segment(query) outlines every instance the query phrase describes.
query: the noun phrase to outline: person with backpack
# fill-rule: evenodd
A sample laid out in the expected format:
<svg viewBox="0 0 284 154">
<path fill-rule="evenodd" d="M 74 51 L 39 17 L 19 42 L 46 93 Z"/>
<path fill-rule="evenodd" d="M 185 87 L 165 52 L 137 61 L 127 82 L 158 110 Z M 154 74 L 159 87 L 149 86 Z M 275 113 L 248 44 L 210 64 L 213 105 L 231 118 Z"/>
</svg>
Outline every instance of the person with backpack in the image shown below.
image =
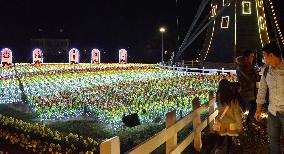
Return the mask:
<svg viewBox="0 0 284 154">
<path fill-rule="evenodd" d="M 268 119 L 267 122 L 267 132 L 269 137 L 270 145 L 270 154 L 277 154 L 281 153 L 281 144 L 280 140 L 281 132 L 284 133 L 284 62 L 281 56 L 281 50 L 276 42 L 271 42 L 267 44 L 262 48 L 263 53 L 264 61 L 268 66 L 264 71 L 263 75 L 261 78 L 256 103 L 257 101 L 257 109 L 255 115 L 255 120 L 260 121 L 262 117 L 261 115 L 262 111 L 261 109 L 266 100 L 267 89 L 269 92 Z"/>
<path fill-rule="evenodd" d="M 238 99 L 233 92 L 237 91 L 233 88 L 235 88 L 232 83 L 225 79 L 222 79 L 219 83 L 217 94 L 216 99 L 217 97 L 217 104 L 219 113 L 215 120 L 217 121 L 213 124 L 213 129 L 217 132 L 217 136 L 215 148 L 214 149 L 217 154 L 220 150 L 221 152 L 222 145 L 225 139 L 227 138 L 227 152 L 225 153 L 232 153 L 232 149 L 233 145 L 232 137 L 240 136 L 239 135 L 243 128 L 242 121 L 242 113 Z"/>
<path fill-rule="evenodd" d="M 256 109 L 256 82 L 259 81 L 260 76 L 258 74 L 254 68 L 253 62 L 255 61 L 254 52 L 250 50 L 245 50 L 242 56 L 236 58 L 237 70 L 236 68 L 237 78 L 240 84 L 241 88 L 240 94 L 242 97 L 247 103 L 247 107 L 249 110 L 249 112 L 246 120 L 246 124 L 251 124 L 254 120 L 254 116 Z"/>
</svg>

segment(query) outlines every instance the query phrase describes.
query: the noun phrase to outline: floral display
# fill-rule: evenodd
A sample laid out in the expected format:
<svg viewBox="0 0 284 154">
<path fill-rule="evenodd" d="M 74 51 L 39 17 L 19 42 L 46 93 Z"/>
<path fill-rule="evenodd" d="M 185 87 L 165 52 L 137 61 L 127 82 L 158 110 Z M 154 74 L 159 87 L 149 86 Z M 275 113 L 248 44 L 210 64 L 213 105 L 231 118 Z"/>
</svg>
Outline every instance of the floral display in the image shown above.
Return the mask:
<svg viewBox="0 0 284 154">
<path fill-rule="evenodd" d="M 216 91 L 217 84 L 222 78 L 226 78 L 232 81 L 236 81 L 236 76 L 224 74 L 220 75 L 214 74 L 191 73 L 171 70 L 165 70 L 157 68 L 153 65 L 133 64 L 101 64 L 97 65 L 87 64 L 73 65 L 61 64 L 48 64 L 50 65 L 30 66 L 32 65 L 17 66 L 11 69 L 3 69 L 1 79 L 1 103 L 8 103 L 23 100 L 23 93 L 30 107 L 43 120 L 53 120 L 66 119 L 83 115 L 92 116 L 114 128 L 118 128 L 122 126 L 122 117 L 134 113 L 138 113 L 141 123 L 154 122 L 158 122 L 164 119 L 166 113 L 173 110 L 177 110 L 177 116 L 184 116 L 192 110 L 192 106 L 190 102 L 197 96 L 203 104 L 208 100 L 208 91 Z"/>
<path fill-rule="evenodd" d="M 45 125 L 41 125 L 28 123 L 11 117 L 6 117 L 0 114 L 0 138 L 4 139 L 8 141 L 12 144 L 17 145 L 25 149 L 35 152 L 45 152 L 53 153 L 51 152 L 77 153 L 91 153 L 97 151 L 98 145 L 96 141 L 89 137 L 85 138 L 76 134 L 63 135 L 57 131 L 53 131 L 49 128 L 46 128 Z"/>
</svg>

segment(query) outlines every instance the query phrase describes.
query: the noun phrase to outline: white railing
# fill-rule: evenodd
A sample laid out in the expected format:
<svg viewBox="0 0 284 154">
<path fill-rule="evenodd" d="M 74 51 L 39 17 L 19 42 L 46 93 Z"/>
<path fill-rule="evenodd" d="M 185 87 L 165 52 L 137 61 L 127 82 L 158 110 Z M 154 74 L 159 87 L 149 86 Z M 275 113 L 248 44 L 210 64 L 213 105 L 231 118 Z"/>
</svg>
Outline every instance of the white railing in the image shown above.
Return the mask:
<svg viewBox="0 0 284 154">
<path fill-rule="evenodd" d="M 162 69 L 167 69 L 172 70 L 183 71 L 188 72 L 201 73 L 206 74 L 211 73 L 215 74 L 219 73 L 224 74 L 236 74 L 236 70 L 225 70 L 223 67 L 221 70 L 217 69 L 206 69 L 203 67 L 202 69 L 198 68 L 182 67 L 170 66 L 166 66 L 160 65 L 159 67 Z"/>
</svg>

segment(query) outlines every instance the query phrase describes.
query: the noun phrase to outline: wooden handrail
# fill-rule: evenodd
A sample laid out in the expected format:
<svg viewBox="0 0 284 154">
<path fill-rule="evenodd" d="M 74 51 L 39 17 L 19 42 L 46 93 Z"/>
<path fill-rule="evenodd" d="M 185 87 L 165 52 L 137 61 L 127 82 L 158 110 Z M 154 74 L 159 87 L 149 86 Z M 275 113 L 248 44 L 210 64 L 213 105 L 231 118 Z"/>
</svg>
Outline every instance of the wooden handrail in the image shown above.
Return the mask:
<svg viewBox="0 0 284 154">
<path fill-rule="evenodd" d="M 161 145 L 166 142 L 166 153 L 175 154 L 180 153 L 190 144 L 194 141 L 194 146 L 197 151 L 200 151 L 202 146 L 201 131 L 209 125 L 212 131 L 212 126 L 210 124 L 215 118 L 218 114 L 218 110 L 214 111 L 215 99 L 213 96 L 213 92 L 209 92 L 209 101 L 207 105 L 206 104 L 201 106 L 198 104 L 200 100 L 193 100 L 193 109 L 194 111 L 190 113 L 178 121 L 176 121 L 176 115 L 175 111 L 170 112 L 166 114 L 166 128 L 161 131 L 145 141 L 132 149 L 132 150 L 127 153 L 132 154 L 142 154 L 150 153 Z M 193 122 L 193 130 L 184 140 L 177 144 L 177 133 L 191 122 Z M 205 120 L 201 122 L 200 114 L 209 108 L 209 117 Z M 116 137 L 104 142 L 101 144 L 109 145 L 113 145 L 113 143 L 119 144 Z M 101 150 L 101 154 L 113 154 L 115 153 L 102 153 Z M 112 141 L 116 139 L 116 142 Z M 109 141 L 111 143 L 105 143 Z"/>
<path fill-rule="evenodd" d="M 106 140 L 100 144 L 100 154 L 120 154 L 120 143 L 119 138 L 120 137 L 116 136 L 112 138 L 111 138 L 107 140 Z"/>
</svg>

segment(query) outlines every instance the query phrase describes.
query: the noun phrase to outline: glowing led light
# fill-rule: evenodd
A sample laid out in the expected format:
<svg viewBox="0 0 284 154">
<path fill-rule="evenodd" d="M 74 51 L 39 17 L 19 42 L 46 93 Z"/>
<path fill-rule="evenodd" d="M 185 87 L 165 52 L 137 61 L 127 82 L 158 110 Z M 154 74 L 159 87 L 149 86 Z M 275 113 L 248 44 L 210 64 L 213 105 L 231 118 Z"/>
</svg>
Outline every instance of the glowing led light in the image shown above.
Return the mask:
<svg viewBox="0 0 284 154">
<path fill-rule="evenodd" d="M 119 52 L 119 63 L 123 64 L 127 63 L 127 51 L 124 49 L 120 49 Z"/>
<path fill-rule="evenodd" d="M 69 64 L 78 64 L 79 62 L 79 58 L 80 54 L 79 56 L 79 50 L 75 48 L 73 48 L 69 50 Z"/>
<path fill-rule="evenodd" d="M 257 3 L 259 7 L 263 7 L 263 1 L 262 0 L 258 0 L 258 2 Z"/>
<path fill-rule="evenodd" d="M 161 27 L 160 30 L 160 32 L 164 33 L 166 30 L 164 27 Z"/>
<path fill-rule="evenodd" d="M 205 61 L 207 58 L 208 53 L 210 49 L 212 41 L 214 35 L 215 25 L 215 19 L 213 23 L 212 31 L 209 43 L 208 47 L 207 47 L 203 61 Z M 217 4 L 213 6 L 212 2 L 211 5 L 212 9 L 211 12 L 211 17 L 214 17 L 216 14 Z M 215 15 L 212 16 L 213 11 L 212 10 L 215 10 Z M 199 61 L 199 60 L 198 56 L 197 59 L 194 61 Z"/>
<path fill-rule="evenodd" d="M 1 61 L 2 67 L 8 68 L 9 67 L 12 65 L 12 52 L 9 48 L 5 48 L 1 50 Z"/>
<path fill-rule="evenodd" d="M 281 38 L 282 34 L 279 26 L 280 25 L 276 23 L 278 23 L 276 15 L 274 12 L 275 12 L 273 4 L 274 3 L 270 0 L 269 1 L 270 6 L 274 21 L 275 25 L 278 30 L 278 33 L 282 43 L 284 46 L 284 40 L 282 36 Z"/>
<path fill-rule="evenodd" d="M 100 62 L 100 51 L 98 49 L 94 49 L 92 50 L 92 54 L 91 63 L 94 64 L 99 64 Z"/>
<path fill-rule="evenodd" d="M 209 52 L 209 50 L 211 46 L 212 40 L 214 35 L 215 27 L 215 21 L 214 19 L 213 26 L 213 27 L 211 35 L 209 44 L 207 49 L 206 52 L 205 56 L 203 60 L 205 61 Z"/>
<path fill-rule="evenodd" d="M 257 19 L 258 23 L 257 21 L 258 27 L 258 31 L 261 44 L 261 46 L 263 46 L 262 35 L 261 36 L 261 31 L 259 27 L 260 27 L 259 20 L 258 7 L 260 7 L 261 9 L 262 5 L 256 5 L 256 11 L 257 17 L 258 21 Z M 259 0 L 259 1 L 260 1 L 261 0 Z M 258 3 L 257 2 L 257 4 L 258 4 Z"/>
<path fill-rule="evenodd" d="M 258 26 L 259 34 L 262 47 L 265 44 L 270 42 L 270 41 L 267 29 L 265 17 L 265 14 L 262 0 L 258 0 L 256 7 L 257 14 Z"/>
<path fill-rule="evenodd" d="M 263 31 L 264 30 L 265 26 L 263 17 L 261 15 L 258 19 L 260 20 L 258 21 L 260 25 L 260 27 Z"/>
<path fill-rule="evenodd" d="M 217 6 L 218 8 L 217 4 L 213 6 L 211 10 L 211 17 L 217 16 L 216 15 L 217 11 Z"/>
<path fill-rule="evenodd" d="M 33 50 L 33 56 L 32 54 L 33 58 L 33 64 L 38 63 L 39 64 L 43 63 L 43 53 L 41 49 L 36 48 L 36 49 Z"/>
</svg>

